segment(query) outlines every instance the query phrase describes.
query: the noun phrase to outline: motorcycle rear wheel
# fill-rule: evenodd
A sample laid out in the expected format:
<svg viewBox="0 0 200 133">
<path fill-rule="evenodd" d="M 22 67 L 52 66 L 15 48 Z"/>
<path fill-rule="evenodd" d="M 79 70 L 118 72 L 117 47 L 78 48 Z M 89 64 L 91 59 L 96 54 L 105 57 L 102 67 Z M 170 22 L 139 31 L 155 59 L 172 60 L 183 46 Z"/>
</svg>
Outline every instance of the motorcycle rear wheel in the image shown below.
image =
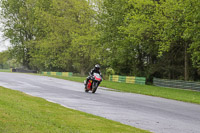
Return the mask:
<svg viewBox="0 0 200 133">
<path fill-rule="evenodd" d="M 89 92 L 89 91 L 85 86 L 85 92 Z"/>
</svg>

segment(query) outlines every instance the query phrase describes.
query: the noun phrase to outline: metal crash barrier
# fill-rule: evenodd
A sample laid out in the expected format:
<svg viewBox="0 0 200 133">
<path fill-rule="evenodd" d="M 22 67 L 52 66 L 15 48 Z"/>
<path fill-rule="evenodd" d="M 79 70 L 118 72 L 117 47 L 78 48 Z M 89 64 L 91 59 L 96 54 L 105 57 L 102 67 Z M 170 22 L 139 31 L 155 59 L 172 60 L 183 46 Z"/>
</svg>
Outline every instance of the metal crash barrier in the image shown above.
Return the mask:
<svg viewBox="0 0 200 133">
<path fill-rule="evenodd" d="M 173 80 L 165 79 L 153 78 L 153 84 L 157 86 L 165 87 L 176 88 L 187 89 L 196 90 L 200 91 L 200 82 L 187 81 L 179 80 Z"/>
</svg>

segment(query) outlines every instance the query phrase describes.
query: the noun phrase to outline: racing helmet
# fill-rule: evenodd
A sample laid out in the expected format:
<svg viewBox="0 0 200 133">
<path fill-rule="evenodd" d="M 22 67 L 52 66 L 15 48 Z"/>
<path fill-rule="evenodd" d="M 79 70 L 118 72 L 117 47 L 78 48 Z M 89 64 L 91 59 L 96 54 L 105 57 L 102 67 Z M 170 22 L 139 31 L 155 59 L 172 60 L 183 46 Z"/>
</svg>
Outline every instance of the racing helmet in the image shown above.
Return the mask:
<svg viewBox="0 0 200 133">
<path fill-rule="evenodd" d="M 96 64 L 95 67 L 96 70 L 100 70 L 100 65 L 98 64 Z"/>
</svg>

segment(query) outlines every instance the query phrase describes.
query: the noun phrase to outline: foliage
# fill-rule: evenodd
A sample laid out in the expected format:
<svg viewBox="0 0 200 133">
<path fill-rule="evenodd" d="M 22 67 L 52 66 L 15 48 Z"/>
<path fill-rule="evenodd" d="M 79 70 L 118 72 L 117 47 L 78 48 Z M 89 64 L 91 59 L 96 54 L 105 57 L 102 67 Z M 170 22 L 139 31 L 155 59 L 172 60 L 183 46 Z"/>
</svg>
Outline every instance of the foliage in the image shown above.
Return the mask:
<svg viewBox="0 0 200 133">
<path fill-rule="evenodd" d="M 177 55 L 182 55 L 177 58 L 182 61 L 184 66 L 184 74 L 185 80 L 189 80 L 189 73 L 191 73 L 189 66 L 192 62 L 190 57 L 192 53 L 188 53 L 190 47 L 192 46 L 194 34 L 194 30 L 193 32 L 190 31 L 194 28 L 193 27 L 195 20 L 192 14 L 198 13 L 197 12 L 194 7 L 200 3 L 195 0 L 189 1 L 191 0 L 184 0 L 178 1 L 180 0 L 171 1 L 173 0 L 168 0 L 167 2 L 163 1 L 161 1 L 161 5 L 159 7 L 158 12 L 159 10 L 158 15 L 160 18 L 160 23 L 162 23 L 162 29 L 160 29 L 159 34 L 160 39 L 163 42 L 159 44 L 160 50 L 159 49 L 160 54 L 161 54 L 166 51 L 171 53 L 174 54 L 173 51 L 175 51 Z"/>
<path fill-rule="evenodd" d="M 6 51 L 0 52 L 0 69 L 6 69 L 20 67 L 20 65 L 17 61 L 16 59 L 12 59 L 10 56 L 10 54 L 8 50 Z"/>
<path fill-rule="evenodd" d="M 200 51 L 199 47 L 200 39 L 199 28 L 200 17 L 199 13 L 200 9 L 200 5 L 199 0 L 108 0 L 91 0 L 89 1 L 81 0 L 2 0 L 1 3 L 3 21 L 5 26 L 4 35 L 10 39 L 13 46 L 10 52 L 13 58 L 28 68 L 33 69 L 51 71 L 72 71 L 84 75 L 96 63 L 101 64 L 106 74 L 106 68 L 112 67 L 116 74 L 140 76 L 145 76 L 150 81 L 155 77 L 174 79 L 197 80 L 200 76 Z"/>
<path fill-rule="evenodd" d="M 109 75 L 114 75 L 115 73 L 114 69 L 110 68 L 107 68 L 106 70 L 106 74 Z"/>
<path fill-rule="evenodd" d="M 0 69 L 8 69 L 9 67 L 9 61 L 8 63 L 9 59 L 9 52 L 7 51 L 3 51 L 5 52 L 0 52 Z"/>
<path fill-rule="evenodd" d="M 7 55 L 6 54 L 8 53 L 3 52 L 5 53 L 1 52 L 0 55 L 0 65 L 2 70 L 4 66 L 4 65 L 8 59 Z"/>
<path fill-rule="evenodd" d="M 92 8 L 87 1 L 79 0 L 75 1 L 71 0 L 58 0 L 60 1 L 52 0 L 45 0 L 41 1 L 37 0 L 33 1 L 20 0 L 15 2 L 10 0 L 2 0 L 2 7 L 3 11 L 2 13 L 5 19 L 4 23 L 6 28 L 4 32 L 6 37 L 11 38 L 11 43 L 13 44 L 13 48 L 10 53 L 21 62 L 25 67 L 41 70 L 68 71 L 72 70 L 76 71 L 83 71 L 84 74 L 86 69 L 93 61 L 95 55 L 90 55 L 96 52 L 92 42 L 95 38 L 94 19 L 94 12 Z"/>
<path fill-rule="evenodd" d="M 33 35 L 33 28 L 32 26 L 34 22 L 33 19 L 33 12 L 34 8 L 33 7 L 33 3 L 34 1 L 27 0 L 25 4 L 25 1 L 23 0 L 2 0 L 1 2 L 2 14 L 0 14 L 4 17 L 3 22 L 5 28 L 4 31 L 4 35 L 8 38 L 9 38 L 13 46 L 13 48 L 11 51 L 12 54 L 18 61 L 19 62 L 28 67 L 30 67 L 28 65 L 30 56 L 29 53 L 29 49 L 27 45 L 26 41 L 32 40 L 34 36 Z"/>
<path fill-rule="evenodd" d="M 52 1 L 51 5 L 51 9 L 47 11 L 41 9 L 38 13 L 39 19 L 37 25 L 47 24 L 40 28 L 45 31 L 44 38 L 39 37 L 39 40 L 33 41 L 33 44 L 36 44 L 36 49 L 38 50 L 33 50 L 33 57 L 32 61 L 33 61 L 32 65 L 37 63 L 36 67 L 40 65 L 41 67 L 38 69 L 44 70 L 65 71 L 69 71 L 74 69 L 80 71 L 81 68 L 85 69 L 85 66 L 89 65 L 91 58 L 87 53 L 94 50 L 93 46 L 89 43 L 91 39 L 92 30 L 90 30 L 92 26 L 91 21 L 93 13 L 89 7 L 88 3 L 80 0 L 75 2 L 71 0 L 68 4 L 64 1 Z M 84 56 L 79 56 L 82 54 Z M 88 61 L 84 60 L 88 59 Z M 90 50 L 86 49 L 89 48 Z"/>
<path fill-rule="evenodd" d="M 101 15 L 100 31 L 103 31 L 100 38 L 102 42 L 109 50 L 105 55 L 112 56 L 112 59 L 108 58 L 110 65 L 115 69 L 118 74 L 134 75 L 139 76 L 145 76 L 150 80 L 153 76 L 165 78 L 180 79 L 180 77 L 185 77 L 185 80 L 192 79 L 198 79 L 197 70 L 189 64 L 193 61 L 194 67 L 198 67 L 198 41 L 194 40 L 194 36 L 198 36 L 200 34 L 193 27 L 198 25 L 199 21 L 193 16 L 198 14 L 198 1 L 194 0 L 180 1 L 166 0 L 153 1 L 155 0 L 131 0 L 127 1 L 121 0 L 115 1 L 104 1 L 103 12 Z M 196 50 L 196 52 L 189 53 L 189 51 Z"/>
</svg>

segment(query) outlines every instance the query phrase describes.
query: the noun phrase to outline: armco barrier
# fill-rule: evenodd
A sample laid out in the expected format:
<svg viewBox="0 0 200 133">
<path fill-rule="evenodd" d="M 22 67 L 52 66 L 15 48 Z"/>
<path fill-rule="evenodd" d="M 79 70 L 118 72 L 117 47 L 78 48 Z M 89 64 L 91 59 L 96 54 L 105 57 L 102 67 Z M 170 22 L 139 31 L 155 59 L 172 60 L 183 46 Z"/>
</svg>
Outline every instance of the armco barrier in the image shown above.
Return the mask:
<svg viewBox="0 0 200 133">
<path fill-rule="evenodd" d="M 110 75 L 109 77 L 109 81 L 118 82 L 130 83 L 135 84 L 143 84 L 144 85 L 146 81 L 146 78 L 145 77 L 141 77 L 127 76 L 114 75 Z"/>
<path fill-rule="evenodd" d="M 37 71 L 35 70 L 29 70 L 21 68 L 14 68 L 16 69 L 12 68 L 11 69 L 10 71 L 13 72 L 26 73 L 37 73 Z"/>
<path fill-rule="evenodd" d="M 171 80 L 165 79 L 153 78 L 153 84 L 157 86 L 166 87 L 174 88 L 189 89 L 196 90 L 200 91 L 200 82 L 185 81 L 181 80 Z"/>
<path fill-rule="evenodd" d="M 61 76 L 70 77 L 74 74 L 71 72 L 42 72 L 42 74 L 47 75 L 53 75 L 56 76 L 54 75 Z"/>
</svg>

